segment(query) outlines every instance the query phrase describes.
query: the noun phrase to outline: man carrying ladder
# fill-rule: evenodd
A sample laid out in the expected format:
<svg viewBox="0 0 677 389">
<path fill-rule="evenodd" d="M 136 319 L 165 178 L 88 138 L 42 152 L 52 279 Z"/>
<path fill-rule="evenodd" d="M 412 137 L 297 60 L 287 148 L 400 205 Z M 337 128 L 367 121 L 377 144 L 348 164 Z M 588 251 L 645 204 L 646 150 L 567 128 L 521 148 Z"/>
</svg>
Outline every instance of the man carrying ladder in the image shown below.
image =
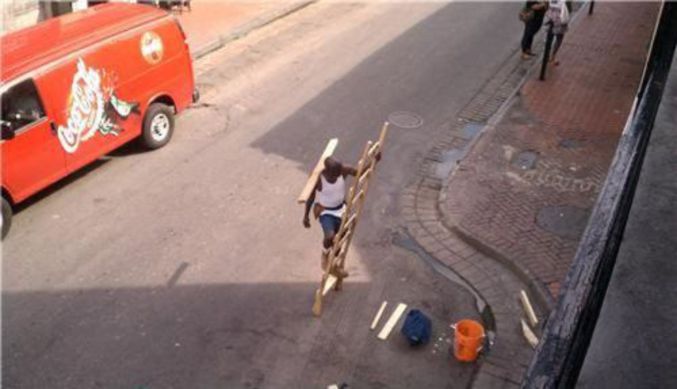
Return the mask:
<svg viewBox="0 0 677 389">
<path fill-rule="evenodd" d="M 312 207 L 314 217 L 318 219 L 323 231 L 324 236 L 321 263 L 322 270 L 327 270 L 328 263 L 329 251 L 333 243 L 334 238 L 341 225 L 343 215 L 346 209 L 345 199 L 346 191 L 346 187 L 345 178 L 350 175 L 354 177 L 357 173 L 356 169 L 343 165 L 332 157 L 328 157 L 324 162 L 324 168 L 315 184 L 312 193 L 306 202 L 303 224 L 306 228 L 310 228 L 310 223 L 309 214 Z M 347 273 L 342 269 L 341 277 L 346 277 Z"/>
<path fill-rule="evenodd" d="M 370 179 L 373 175 L 376 163 L 381 160 L 381 153 L 388 126 L 386 121 L 377 142 L 368 141 L 356 168 L 344 165 L 331 157 L 339 139 L 331 139 L 310 176 L 298 199 L 299 203 L 305 204 L 303 223 L 306 228 L 310 227 L 310 210 L 323 228 L 323 247 L 321 263 L 323 275 L 320 285 L 316 292 L 313 313 L 317 316 L 321 314 L 323 297 L 333 286 L 336 291 L 341 289 L 343 279 L 348 275 L 345 269 L 345 260 L 366 195 Z M 347 176 L 355 177 L 349 190 L 346 183 Z"/>
</svg>

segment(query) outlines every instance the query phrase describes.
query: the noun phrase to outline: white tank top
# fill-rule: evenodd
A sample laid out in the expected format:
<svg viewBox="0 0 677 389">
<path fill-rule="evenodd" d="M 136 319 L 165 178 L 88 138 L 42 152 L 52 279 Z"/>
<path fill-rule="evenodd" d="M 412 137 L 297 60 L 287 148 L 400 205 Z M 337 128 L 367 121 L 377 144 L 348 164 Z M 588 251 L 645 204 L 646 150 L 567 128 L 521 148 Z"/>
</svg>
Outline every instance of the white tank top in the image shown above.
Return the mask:
<svg viewBox="0 0 677 389">
<path fill-rule="evenodd" d="M 334 183 L 330 183 L 325 179 L 324 175 L 320 175 L 322 189 L 317 192 L 318 196 L 316 201 L 325 208 L 336 208 L 343 204 L 345 197 L 345 180 L 341 174 Z"/>
</svg>

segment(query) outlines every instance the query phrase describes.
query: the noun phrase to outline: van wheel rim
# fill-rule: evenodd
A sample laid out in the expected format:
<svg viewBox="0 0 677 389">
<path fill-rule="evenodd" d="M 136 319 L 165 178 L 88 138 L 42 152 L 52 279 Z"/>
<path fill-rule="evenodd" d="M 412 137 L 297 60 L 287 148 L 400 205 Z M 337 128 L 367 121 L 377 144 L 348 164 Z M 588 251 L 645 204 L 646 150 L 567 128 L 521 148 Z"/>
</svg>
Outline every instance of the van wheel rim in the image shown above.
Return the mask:
<svg viewBox="0 0 677 389">
<path fill-rule="evenodd" d="M 153 118 L 151 124 L 151 129 L 150 134 L 154 141 L 160 142 L 164 140 L 167 136 L 169 132 L 170 126 L 169 118 L 166 114 L 160 113 Z"/>
</svg>

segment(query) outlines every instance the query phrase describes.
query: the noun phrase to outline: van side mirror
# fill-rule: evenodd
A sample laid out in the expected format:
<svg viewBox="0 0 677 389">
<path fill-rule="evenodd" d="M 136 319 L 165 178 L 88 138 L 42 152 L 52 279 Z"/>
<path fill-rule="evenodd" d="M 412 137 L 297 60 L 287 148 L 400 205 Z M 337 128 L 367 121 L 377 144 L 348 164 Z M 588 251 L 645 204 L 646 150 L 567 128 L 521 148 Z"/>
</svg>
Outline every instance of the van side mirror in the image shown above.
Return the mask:
<svg viewBox="0 0 677 389">
<path fill-rule="evenodd" d="M 0 120 L 0 139 L 5 140 L 13 139 L 15 135 L 15 132 L 10 122 L 2 120 Z"/>
</svg>

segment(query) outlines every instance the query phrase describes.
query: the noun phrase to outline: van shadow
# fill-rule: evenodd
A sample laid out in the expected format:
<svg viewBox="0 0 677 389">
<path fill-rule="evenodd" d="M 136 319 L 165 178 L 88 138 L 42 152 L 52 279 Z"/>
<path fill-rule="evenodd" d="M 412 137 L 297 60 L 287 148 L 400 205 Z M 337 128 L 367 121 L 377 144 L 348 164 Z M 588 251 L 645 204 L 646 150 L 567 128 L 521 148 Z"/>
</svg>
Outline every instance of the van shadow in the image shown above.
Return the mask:
<svg viewBox="0 0 677 389">
<path fill-rule="evenodd" d="M 117 149 L 97 159 L 45 188 L 21 203 L 14 206 L 14 213 L 18 213 L 38 202 L 50 196 L 65 187 L 74 183 L 92 173 L 115 158 L 119 158 L 146 153 L 152 151 L 145 148 L 138 141 L 134 140 L 129 142 Z"/>
<path fill-rule="evenodd" d="M 110 158 L 103 157 L 98 159 L 45 188 L 21 203 L 14 206 L 14 213 L 18 213 L 38 202 L 48 197 L 71 184 L 85 177 L 110 161 Z"/>
</svg>

